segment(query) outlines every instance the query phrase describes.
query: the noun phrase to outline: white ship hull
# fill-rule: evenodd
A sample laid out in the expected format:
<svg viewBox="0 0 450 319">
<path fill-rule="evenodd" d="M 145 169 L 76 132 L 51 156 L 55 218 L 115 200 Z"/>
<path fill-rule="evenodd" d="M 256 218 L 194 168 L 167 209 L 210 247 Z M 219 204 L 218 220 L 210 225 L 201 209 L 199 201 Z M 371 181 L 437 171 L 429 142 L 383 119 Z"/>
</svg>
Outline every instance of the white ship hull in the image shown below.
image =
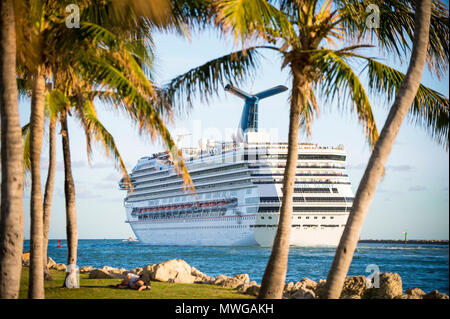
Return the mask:
<svg viewBox="0 0 450 319">
<path fill-rule="evenodd" d="M 134 232 L 138 238 L 140 243 L 151 245 L 184 246 L 254 246 L 271 247 L 276 233 L 276 228 L 264 231 L 244 230 L 237 230 L 231 229 L 212 232 L 207 229 L 200 230 L 192 228 L 187 228 L 183 227 L 168 229 L 164 227 L 133 227 Z M 337 246 L 341 237 L 343 229 L 297 229 L 293 228 L 291 232 L 291 246 L 303 247 L 326 246 Z"/>
<path fill-rule="evenodd" d="M 215 154 L 196 157 L 187 164 L 196 189 L 196 193 L 186 193 L 182 187 L 182 182 L 172 166 L 160 163 L 157 157 L 141 159 L 131 175 L 133 186 L 125 200 L 127 220 L 140 243 L 154 245 L 211 246 L 272 246 L 277 228 L 282 196 L 282 180 L 287 150 L 286 144 L 279 143 L 262 145 L 247 143 L 231 150 L 220 150 Z M 353 199 L 351 185 L 344 167 L 346 155 L 342 148 L 326 148 L 304 144 L 299 144 L 299 156 L 294 187 L 292 221 L 290 244 L 294 246 L 337 246 L 345 226 Z"/>
</svg>

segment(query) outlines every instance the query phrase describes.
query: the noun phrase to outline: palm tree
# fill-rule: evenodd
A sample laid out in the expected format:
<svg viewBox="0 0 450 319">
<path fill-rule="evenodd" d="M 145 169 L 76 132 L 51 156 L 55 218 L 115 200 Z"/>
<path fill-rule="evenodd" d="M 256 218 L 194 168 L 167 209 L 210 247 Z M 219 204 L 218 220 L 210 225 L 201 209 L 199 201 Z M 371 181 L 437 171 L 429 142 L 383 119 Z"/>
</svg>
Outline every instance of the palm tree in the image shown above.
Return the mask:
<svg viewBox="0 0 450 319">
<path fill-rule="evenodd" d="M 61 59 L 53 54 L 55 47 L 58 43 L 67 42 L 67 50 L 57 52 L 63 56 L 72 56 L 74 42 L 68 42 L 68 35 L 75 34 L 82 39 L 85 34 L 67 28 L 65 24 L 65 9 L 66 1 L 36 1 L 30 0 L 26 6 L 23 2 L 21 10 L 24 15 L 20 36 L 21 51 L 18 56 L 21 60 L 21 65 L 32 75 L 33 87 L 31 102 L 30 134 L 31 176 L 32 184 L 30 213 L 31 217 L 31 255 L 29 297 L 34 298 L 44 298 L 42 271 L 43 267 L 43 215 L 42 196 L 40 186 L 40 172 L 39 167 L 43 127 L 44 111 L 45 81 L 44 75 L 51 75 L 54 70 L 56 60 Z M 89 3 L 82 1 L 77 2 L 90 23 L 89 18 L 96 18 L 99 22 L 113 27 L 114 31 L 127 37 L 138 39 L 152 27 L 163 27 L 171 25 L 170 15 L 168 13 L 170 6 L 168 1 L 164 0 L 159 1 L 158 5 L 129 0 L 131 1 L 114 1 L 107 3 L 100 1 Z M 72 227 L 69 234 L 76 234 L 73 228 L 77 224 L 69 219 L 68 223 Z M 67 196 L 68 202 L 73 202 L 73 196 Z M 75 205 L 67 205 L 68 209 Z M 67 216 L 75 216 L 72 212 Z M 69 250 L 76 251 L 75 247 Z M 66 190 L 72 190 L 69 186 Z M 71 256 L 68 260 L 74 260 Z M 73 244 L 74 240 L 68 241 Z"/>
<path fill-rule="evenodd" d="M 185 98 L 189 106 L 198 90 L 204 99 L 227 81 L 234 80 L 239 81 L 251 74 L 258 64 L 258 52 L 266 48 L 280 54 L 283 60 L 282 68 L 288 67 L 291 79 L 289 141 L 288 152 L 283 182 L 283 196 L 278 227 L 271 254 L 263 277 L 259 298 L 281 298 L 285 282 L 289 245 L 289 236 L 291 227 L 292 199 L 297 158 L 298 124 L 310 135 L 312 122 L 319 110 L 316 94 L 320 94 L 326 103 L 337 99 L 342 110 L 354 113 L 362 125 L 369 144 L 373 147 L 379 136 L 368 95 L 355 69 L 355 63 L 364 64 L 364 70 L 369 79 L 368 88 L 376 95 L 389 95 L 399 88 L 404 75 L 398 71 L 370 57 L 357 52 L 377 45 L 382 51 L 400 58 L 410 51 L 409 43 L 413 40 L 415 2 L 411 0 L 389 1 L 326 0 L 321 2 L 314 0 L 293 1 L 289 0 L 270 1 L 262 0 L 227 0 L 215 2 L 214 16 L 218 27 L 242 41 L 244 49 L 224 56 L 193 69 L 169 82 L 165 87 L 169 101 L 179 102 Z M 409 113 L 410 118 L 425 129 L 439 143 L 447 147 L 449 122 L 448 99 L 436 92 L 421 85 Z M 439 1 L 433 1 L 432 16 L 427 60 L 430 70 L 439 76 L 443 74 L 448 63 L 448 9 Z M 380 11 L 380 27 L 374 28 L 365 22 L 369 15 L 365 10 L 368 4 L 376 4 Z M 261 45 L 248 46 L 248 41 L 256 41 L 262 41 Z"/>
<path fill-rule="evenodd" d="M 54 186 L 54 181 L 56 169 L 56 116 L 50 113 L 49 127 L 48 131 L 49 137 L 49 157 L 47 177 L 45 187 L 44 199 L 43 204 L 43 256 L 44 280 L 51 281 L 52 278 L 48 270 L 48 243 L 50 220 Z"/>
<path fill-rule="evenodd" d="M 382 176 L 384 167 L 402 123 L 408 112 L 419 88 L 423 70 L 427 56 L 431 11 L 431 0 L 423 0 L 416 3 L 414 39 L 410 64 L 405 78 L 399 90 L 396 98 L 390 110 L 388 117 L 373 151 L 364 175 L 361 181 L 356 194 L 348 221 L 336 252 L 335 257 L 326 282 L 326 297 L 335 299 L 340 297 L 343 285 L 350 266 L 363 224 L 364 219 L 369 209 L 378 182 Z"/>
<path fill-rule="evenodd" d="M 44 201 L 44 210 L 46 213 L 43 220 L 44 228 L 44 276 L 48 276 L 47 280 L 51 280 L 51 277 L 46 266 L 49 224 L 51 209 L 51 200 L 53 192 L 56 162 L 56 153 L 55 128 L 58 117 L 61 125 L 61 129 L 65 174 L 66 217 L 70 221 L 67 227 L 68 249 L 68 265 L 76 264 L 77 254 L 77 232 L 76 221 L 75 198 L 75 185 L 72 173 L 70 157 L 69 136 L 67 125 L 67 113 L 73 111 L 77 118 L 81 123 L 86 134 L 88 155 L 89 157 L 92 151 L 91 144 L 92 140 L 101 142 L 104 146 L 107 156 L 112 155 L 115 159 L 123 174 L 127 175 L 126 167 L 111 134 L 106 129 L 98 119 L 93 104 L 89 102 L 82 105 L 76 104 L 71 108 L 72 103 L 77 103 L 79 101 L 79 96 L 70 98 L 65 96 L 63 92 L 58 89 L 54 89 L 46 94 L 46 99 L 47 113 L 49 117 L 49 164 Z M 25 170 L 30 171 L 30 123 L 21 128 L 24 138 L 24 154 Z M 97 92 L 94 92 L 89 94 L 94 97 Z"/>
<path fill-rule="evenodd" d="M 1 173 L 2 177 L 1 192 L 0 239 L 0 298 L 18 298 L 21 274 L 21 255 L 23 247 L 23 182 L 22 145 L 18 106 L 18 92 L 16 78 L 16 47 L 15 14 L 14 2 L 10 0 L 0 0 L 0 107 L 1 129 Z"/>
<path fill-rule="evenodd" d="M 44 280 L 51 281 L 52 279 L 47 266 L 47 260 L 48 240 L 52 202 L 56 169 L 56 125 L 58 118 L 58 116 L 65 101 L 58 90 L 52 90 L 46 93 L 46 115 L 49 119 L 48 130 L 48 138 L 49 152 L 48 169 L 45 187 L 43 206 L 43 258 Z M 23 158 L 25 175 L 26 174 L 31 171 L 30 138 L 30 125 L 29 123 L 22 127 L 22 134 L 24 141 Z M 21 95 L 25 96 L 29 95 L 30 91 L 26 86 L 26 79 L 20 79 L 19 83 L 24 84 L 20 89 Z"/>
</svg>

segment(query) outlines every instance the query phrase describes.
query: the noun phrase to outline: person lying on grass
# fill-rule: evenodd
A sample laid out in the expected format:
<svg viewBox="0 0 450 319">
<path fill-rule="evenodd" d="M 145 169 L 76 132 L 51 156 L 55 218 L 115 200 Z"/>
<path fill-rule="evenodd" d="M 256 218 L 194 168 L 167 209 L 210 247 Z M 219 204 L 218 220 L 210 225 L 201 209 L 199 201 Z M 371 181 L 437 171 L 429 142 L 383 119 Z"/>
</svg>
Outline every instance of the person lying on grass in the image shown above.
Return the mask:
<svg viewBox="0 0 450 319">
<path fill-rule="evenodd" d="M 114 286 L 117 288 L 125 288 L 136 289 L 139 291 L 146 290 L 146 289 L 150 290 L 151 289 L 150 282 L 149 285 L 145 285 L 144 281 L 142 280 L 140 276 L 137 275 L 132 273 L 128 273 L 126 277 L 122 280 L 122 282 Z"/>
</svg>

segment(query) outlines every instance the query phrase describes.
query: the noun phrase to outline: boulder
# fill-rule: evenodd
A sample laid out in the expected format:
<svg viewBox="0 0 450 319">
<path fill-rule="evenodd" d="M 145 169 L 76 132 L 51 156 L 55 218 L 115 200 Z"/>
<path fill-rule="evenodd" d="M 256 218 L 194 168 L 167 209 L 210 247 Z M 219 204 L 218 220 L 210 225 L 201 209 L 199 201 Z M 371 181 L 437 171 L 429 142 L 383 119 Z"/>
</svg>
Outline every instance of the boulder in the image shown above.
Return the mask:
<svg viewBox="0 0 450 319">
<path fill-rule="evenodd" d="M 233 278 L 225 275 L 218 275 L 215 279 L 213 283 L 215 285 L 223 285 L 221 284 L 227 280 L 231 280 L 229 279 Z"/>
<path fill-rule="evenodd" d="M 81 266 L 79 270 L 81 274 L 84 274 L 89 273 L 95 269 L 96 268 L 94 268 L 91 266 Z"/>
<path fill-rule="evenodd" d="M 426 294 L 422 289 L 418 288 L 410 288 L 405 291 L 405 295 L 410 296 L 406 299 L 422 299 Z"/>
<path fill-rule="evenodd" d="M 89 279 L 112 279 L 114 278 L 112 274 L 110 274 L 106 271 L 102 269 L 95 269 L 91 271 L 90 271 L 89 275 Z"/>
<path fill-rule="evenodd" d="M 55 264 L 53 267 L 52 265 L 52 269 L 60 271 L 66 271 L 67 268 L 65 264 L 61 263 L 59 263 Z"/>
<path fill-rule="evenodd" d="M 399 296 L 403 295 L 402 283 L 402 279 L 398 273 L 381 273 L 380 276 L 380 288 L 370 288 L 365 291 L 363 298 L 366 299 L 392 299 Z"/>
<path fill-rule="evenodd" d="M 316 297 L 324 299 L 325 297 L 326 279 L 320 279 L 317 283 L 316 288 L 314 290 Z"/>
<path fill-rule="evenodd" d="M 245 294 L 246 290 L 250 287 L 250 284 L 246 283 L 248 284 L 242 284 L 237 287 L 236 286 L 236 290 L 240 293 Z"/>
<path fill-rule="evenodd" d="M 50 269 L 55 265 L 56 265 L 56 263 L 52 258 L 48 257 L 47 260 L 47 268 Z"/>
<path fill-rule="evenodd" d="M 207 275 L 205 274 L 193 267 L 191 267 L 191 275 L 194 276 L 194 282 L 197 283 L 208 284 L 212 284 L 215 280 L 215 278 Z"/>
<path fill-rule="evenodd" d="M 344 283 L 344 285 L 341 294 L 341 298 L 344 296 L 350 296 L 355 295 L 362 296 L 367 289 L 366 278 L 365 276 L 353 276 L 351 277 L 347 277 Z"/>
<path fill-rule="evenodd" d="M 293 282 L 289 282 L 287 283 L 286 283 L 283 291 L 284 293 L 288 293 L 288 294 L 293 292 L 294 291 L 293 289 L 295 285 Z"/>
<path fill-rule="evenodd" d="M 247 284 L 250 282 L 248 274 L 239 274 L 232 277 L 229 277 L 223 280 L 220 284 L 220 286 L 221 286 L 234 289 L 243 284 Z"/>
<path fill-rule="evenodd" d="M 246 289 L 245 294 L 246 294 L 254 296 L 258 296 L 260 289 L 260 285 L 256 284 L 252 284 Z"/>
<path fill-rule="evenodd" d="M 294 291 L 299 289 L 301 288 L 306 289 L 315 290 L 317 286 L 317 283 L 309 278 L 304 278 L 299 281 L 300 282 L 295 283 L 294 287 L 293 288 Z"/>
<path fill-rule="evenodd" d="M 291 295 L 290 294 L 290 299 L 315 299 L 316 297 L 316 295 L 314 291 L 306 288 L 300 288 Z"/>
<path fill-rule="evenodd" d="M 151 264 L 153 265 L 148 265 L 144 267 L 142 271 L 141 270 L 142 279 L 147 286 L 151 280 L 154 280 L 155 271 L 157 264 Z M 135 273 L 133 271 L 133 270 L 129 272 Z"/>
<path fill-rule="evenodd" d="M 449 296 L 443 293 L 440 293 L 438 290 L 434 290 L 429 293 L 423 296 L 423 299 L 449 299 Z"/>
<path fill-rule="evenodd" d="M 140 267 L 138 267 L 129 271 L 130 272 L 140 276 L 141 274 L 142 276 L 144 268 Z"/>
<path fill-rule="evenodd" d="M 22 255 L 22 266 L 29 267 L 30 263 L 30 252 L 24 252 Z"/>
<path fill-rule="evenodd" d="M 153 279 L 157 281 L 167 282 L 184 283 L 194 283 L 195 277 L 191 275 L 191 266 L 183 260 L 179 259 L 173 259 L 156 265 L 154 272 Z"/>
</svg>

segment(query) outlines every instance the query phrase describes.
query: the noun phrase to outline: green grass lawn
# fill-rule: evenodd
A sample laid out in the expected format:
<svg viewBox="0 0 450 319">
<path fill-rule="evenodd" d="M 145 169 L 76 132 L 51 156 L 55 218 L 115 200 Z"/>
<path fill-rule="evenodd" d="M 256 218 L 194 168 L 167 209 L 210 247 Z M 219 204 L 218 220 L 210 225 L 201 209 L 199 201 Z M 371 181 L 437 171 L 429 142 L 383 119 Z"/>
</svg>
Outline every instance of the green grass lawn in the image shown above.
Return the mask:
<svg viewBox="0 0 450 319">
<path fill-rule="evenodd" d="M 88 275 L 80 274 L 80 289 L 72 289 L 62 288 L 63 283 L 65 276 L 65 272 L 60 271 L 50 270 L 53 281 L 45 281 L 45 298 L 50 299 L 254 299 L 255 297 L 238 293 L 236 290 L 213 285 L 195 284 L 182 284 L 159 282 L 151 282 L 152 289 L 139 292 L 135 290 L 127 289 L 120 289 L 109 287 L 109 285 L 114 285 L 120 282 L 120 279 L 88 279 Z M 23 267 L 21 284 L 19 298 L 27 298 L 29 267 Z"/>
</svg>

